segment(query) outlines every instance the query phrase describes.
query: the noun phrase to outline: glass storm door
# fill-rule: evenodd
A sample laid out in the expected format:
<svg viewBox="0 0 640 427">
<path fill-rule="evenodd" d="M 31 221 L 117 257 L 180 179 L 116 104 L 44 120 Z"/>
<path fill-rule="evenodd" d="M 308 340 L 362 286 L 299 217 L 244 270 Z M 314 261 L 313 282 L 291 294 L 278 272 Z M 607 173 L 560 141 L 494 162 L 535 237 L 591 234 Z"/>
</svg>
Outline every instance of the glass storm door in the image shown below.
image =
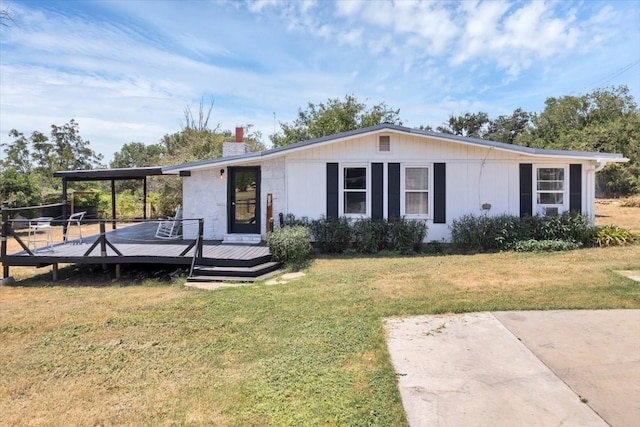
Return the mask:
<svg viewBox="0 0 640 427">
<path fill-rule="evenodd" d="M 260 167 L 230 167 L 229 171 L 228 194 L 228 203 L 229 233 L 235 233 L 260 234 Z"/>
</svg>

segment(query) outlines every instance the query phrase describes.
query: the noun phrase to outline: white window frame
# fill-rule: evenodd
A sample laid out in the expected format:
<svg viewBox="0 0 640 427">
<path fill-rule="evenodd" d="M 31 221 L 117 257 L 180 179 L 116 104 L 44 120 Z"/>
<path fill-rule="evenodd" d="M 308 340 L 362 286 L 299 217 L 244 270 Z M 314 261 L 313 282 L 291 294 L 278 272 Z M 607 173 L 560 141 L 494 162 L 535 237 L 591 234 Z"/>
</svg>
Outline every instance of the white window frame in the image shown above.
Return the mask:
<svg viewBox="0 0 640 427">
<path fill-rule="evenodd" d="M 534 213 L 541 216 L 546 216 L 546 208 L 558 208 L 558 215 L 559 215 L 568 210 L 569 198 L 569 172 L 567 164 L 535 164 L 533 167 L 533 199 Z M 538 190 L 538 170 L 546 168 L 553 169 L 562 169 L 564 172 L 564 183 L 562 191 L 556 190 Z M 563 193 L 563 203 L 559 204 L 552 204 L 538 203 L 538 193 Z"/>
<path fill-rule="evenodd" d="M 339 173 L 339 204 L 338 206 L 340 215 L 350 218 L 361 218 L 370 217 L 371 213 L 371 167 L 369 163 L 347 163 L 343 164 L 340 164 Z M 350 189 L 345 189 L 344 182 L 345 170 L 352 168 L 365 168 L 366 172 L 366 188 L 362 192 L 366 194 L 365 205 L 365 214 L 346 213 L 345 211 L 344 202 L 345 192 L 358 192 L 358 190 Z"/>
<path fill-rule="evenodd" d="M 432 219 L 433 215 L 433 163 L 426 164 L 424 163 L 408 163 L 401 165 L 400 182 L 400 190 L 401 194 L 400 207 L 400 212 L 401 216 L 411 219 Z M 427 214 L 406 214 L 406 195 L 407 191 L 416 191 L 414 190 L 406 190 L 406 168 L 428 168 L 428 187 L 426 191 L 428 193 L 427 204 Z"/>
</svg>

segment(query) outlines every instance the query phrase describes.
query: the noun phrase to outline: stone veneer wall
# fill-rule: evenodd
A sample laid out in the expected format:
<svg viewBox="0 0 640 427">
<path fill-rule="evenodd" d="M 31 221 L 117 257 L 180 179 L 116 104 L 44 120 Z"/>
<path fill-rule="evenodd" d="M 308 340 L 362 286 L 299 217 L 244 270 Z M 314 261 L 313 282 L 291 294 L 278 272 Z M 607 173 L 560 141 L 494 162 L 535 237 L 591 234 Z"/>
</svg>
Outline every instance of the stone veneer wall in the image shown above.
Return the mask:
<svg viewBox="0 0 640 427">
<path fill-rule="evenodd" d="M 226 206 L 227 202 L 227 174 L 225 169 L 224 179 L 220 179 L 220 168 L 192 171 L 191 177 L 183 177 L 183 218 L 204 218 L 204 239 L 222 239 L 226 232 L 227 222 Z M 198 226 L 196 222 L 187 221 L 184 225 L 184 239 L 193 239 L 197 237 Z"/>
<path fill-rule="evenodd" d="M 222 157 L 236 156 L 245 154 L 249 152 L 249 148 L 247 144 L 243 142 L 223 142 L 223 150 Z"/>
</svg>

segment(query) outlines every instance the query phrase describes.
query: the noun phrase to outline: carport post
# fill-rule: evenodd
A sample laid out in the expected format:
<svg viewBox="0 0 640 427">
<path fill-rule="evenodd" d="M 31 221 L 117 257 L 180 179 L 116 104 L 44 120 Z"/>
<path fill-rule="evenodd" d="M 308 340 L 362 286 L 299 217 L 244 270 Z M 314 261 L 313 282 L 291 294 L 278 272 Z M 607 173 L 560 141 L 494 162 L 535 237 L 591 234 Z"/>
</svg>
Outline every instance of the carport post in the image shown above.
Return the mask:
<svg viewBox="0 0 640 427">
<path fill-rule="evenodd" d="M 63 236 L 67 235 L 68 224 L 67 219 L 67 195 L 68 191 L 67 182 L 67 178 L 63 176 L 62 181 L 62 209 L 63 231 Z"/>
<path fill-rule="evenodd" d="M 116 221 L 115 223 L 116 215 L 116 205 L 115 184 L 115 180 L 111 178 L 111 192 L 112 212 L 112 220 L 113 218 L 112 225 L 112 229 L 115 230 L 116 228 Z"/>
</svg>

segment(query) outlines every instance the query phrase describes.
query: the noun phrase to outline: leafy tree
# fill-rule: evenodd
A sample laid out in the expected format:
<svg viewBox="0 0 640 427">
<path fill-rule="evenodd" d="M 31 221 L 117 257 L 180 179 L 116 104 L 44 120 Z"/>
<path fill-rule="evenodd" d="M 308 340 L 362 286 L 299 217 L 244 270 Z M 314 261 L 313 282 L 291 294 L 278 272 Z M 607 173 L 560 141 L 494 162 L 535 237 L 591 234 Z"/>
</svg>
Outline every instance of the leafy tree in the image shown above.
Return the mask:
<svg viewBox="0 0 640 427">
<path fill-rule="evenodd" d="M 595 90 L 591 93 L 579 96 L 566 96 L 559 98 L 548 98 L 545 103 L 545 108 L 541 113 L 532 115 L 530 128 L 528 132 L 518 135 L 515 139 L 516 143 L 532 147 L 586 151 L 618 152 L 631 160 L 625 165 L 611 165 L 598 175 L 598 187 L 604 196 L 619 196 L 640 192 L 640 112 L 626 85 L 609 88 Z"/>
<path fill-rule="evenodd" d="M 77 122 L 72 118 L 69 122 L 61 126 L 51 125 L 51 141 L 53 148 L 53 157 L 49 160 L 56 170 L 83 170 L 90 169 L 101 166 L 101 162 L 103 158 L 102 154 L 95 153 L 92 149 L 89 148 L 90 142 L 83 139 L 80 135 Z"/>
<path fill-rule="evenodd" d="M 120 151 L 114 153 L 114 158 L 110 163 L 110 168 L 122 168 L 145 167 L 156 166 L 161 164 L 162 158 L 166 150 L 162 144 L 152 144 L 148 145 L 138 142 L 131 142 L 123 145 Z"/>
<path fill-rule="evenodd" d="M 438 132 L 462 136 L 468 137 L 481 138 L 487 133 L 487 129 L 489 125 L 489 118 L 486 112 L 480 112 L 476 114 L 466 112 L 463 116 L 458 116 L 450 115 L 449 120 L 444 124 L 435 128 Z"/>
<path fill-rule="evenodd" d="M 529 131 L 516 139 L 518 144 L 541 148 L 576 149 L 586 149 L 598 151 L 601 147 L 593 145 L 593 141 L 588 144 L 581 141 L 582 133 L 595 126 L 609 126 L 618 119 L 629 119 L 638 113 L 637 106 L 625 85 L 608 89 L 597 89 L 588 94 L 577 96 L 551 97 L 546 99 L 544 110 L 540 113 L 531 115 L 531 126 Z"/>
<path fill-rule="evenodd" d="M 343 100 L 337 98 L 329 99 L 324 103 L 317 104 L 309 103 L 306 110 L 299 109 L 297 118 L 292 124 L 280 123 L 281 132 L 269 136 L 274 147 L 283 146 L 298 142 L 383 123 L 402 124 L 399 117 L 399 110 L 390 109 L 384 102 L 376 104 L 369 108 L 364 103 L 360 102 L 352 95 L 346 95 Z"/>
<path fill-rule="evenodd" d="M 70 170 L 91 169 L 95 166 L 100 166 L 101 155 L 96 153 L 88 147 L 90 142 L 83 139 L 79 134 L 78 123 L 72 119 L 67 123 L 61 126 L 52 124 L 50 138 L 36 130 L 28 137 L 16 129 L 12 129 L 9 134 L 15 141 L 3 144 L 6 157 L 0 164 L 2 168 L 4 196 L 18 204 L 23 203 L 33 204 L 42 199 L 42 195 L 47 191 L 58 191 L 62 182 L 53 179 L 53 172 L 60 170 Z M 15 178 L 14 172 L 24 176 Z"/>
<path fill-rule="evenodd" d="M 5 168 L 0 171 L 0 200 L 9 202 L 11 207 L 32 206 L 40 204 L 42 200 L 38 186 L 30 174 L 21 172 L 19 169 L 12 168 Z"/>
<path fill-rule="evenodd" d="M 41 137 L 41 134 L 34 132 L 31 137 L 31 139 L 27 139 L 24 134 L 13 129 L 9 132 L 9 136 L 15 138 L 14 142 L 10 144 L 1 144 L 5 147 L 4 151 L 6 156 L 6 160 L 0 160 L 0 166 L 14 169 L 21 173 L 26 174 L 30 173 L 32 169 L 32 165 L 30 155 L 30 146 L 32 141 Z"/>
<path fill-rule="evenodd" d="M 489 121 L 486 133 L 483 136 L 484 139 L 513 144 L 518 136 L 527 132 L 530 124 L 530 114 L 518 108 L 509 116 L 503 115 L 499 116 L 495 119 Z"/>
</svg>

